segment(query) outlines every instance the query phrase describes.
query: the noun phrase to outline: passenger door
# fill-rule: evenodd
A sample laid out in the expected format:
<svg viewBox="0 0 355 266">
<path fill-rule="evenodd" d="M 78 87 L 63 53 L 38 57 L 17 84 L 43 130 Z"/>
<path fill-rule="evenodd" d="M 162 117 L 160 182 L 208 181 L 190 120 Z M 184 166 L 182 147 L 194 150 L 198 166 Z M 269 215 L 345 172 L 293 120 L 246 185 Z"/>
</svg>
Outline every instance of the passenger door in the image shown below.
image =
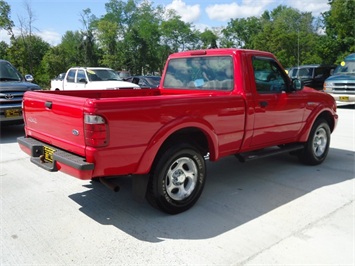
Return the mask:
<svg viewBox="0 0 355 266">
<path fill-rule="evenodd" d="M 297 136 L 301 128 L 305 106 L 305 99 L 303 91 L 290 90 L 290 80 L 284 71 L 274 59 L 266 57 L 252 57 L 252 63 L 254 74 L 254 80 L 251 85 L 255 87 L 254 96 L 254 108 L 255 114 L 253 135 L 251 144 L 253 147 L 282 144 L 294 140 Z"/>
<path fill-rule="evenodd" d="M 78 90 L 84 89 L 86 88 L 87 80 L 85 73 L 86 72 L 82 69 L 78 69 L 76 79 L 76 89 L 80 89 Z"/>
<path fill-rule="evenodd" d="M 76 86 L 75 79 L 76 73 L 76 69 L 70 69 L 65 79 L 64 78 L 63 89 L 66 90 L 75 90 Z"/>
</svg>

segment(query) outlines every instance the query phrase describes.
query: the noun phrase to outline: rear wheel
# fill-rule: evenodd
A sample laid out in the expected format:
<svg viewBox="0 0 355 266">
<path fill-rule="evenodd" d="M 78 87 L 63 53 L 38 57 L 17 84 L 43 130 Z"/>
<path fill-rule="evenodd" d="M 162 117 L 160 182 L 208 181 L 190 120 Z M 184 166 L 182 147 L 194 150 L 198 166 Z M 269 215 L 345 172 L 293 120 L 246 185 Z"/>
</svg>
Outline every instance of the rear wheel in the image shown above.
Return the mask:
<svg viewBox="0 0 355 266">
<path fill-rule="evenodd" d="M 316 165 L 322 163 L 325 159 L 327 155 L 329 150 L 330 140 L 330 128 L 327 122 L 323 119 L 318 119 L 314 124 L 311 131 L 307 142 L 304 149 L 298 154 L 299 159 L 304 163 L 310 165 Z"/>
<path fill-rule="evenodd" d="M 185 211 L 193 206 L 201 195 L 204 185 L 206 177 L 206 168 L 204 158 L 199 151 L 189 144 L 180 144 L 167 149 L 159 158 L 151 174 L 147 192 L 147 199 L 150 204 L 169 214 L 176 214 Z"/>
</svg>

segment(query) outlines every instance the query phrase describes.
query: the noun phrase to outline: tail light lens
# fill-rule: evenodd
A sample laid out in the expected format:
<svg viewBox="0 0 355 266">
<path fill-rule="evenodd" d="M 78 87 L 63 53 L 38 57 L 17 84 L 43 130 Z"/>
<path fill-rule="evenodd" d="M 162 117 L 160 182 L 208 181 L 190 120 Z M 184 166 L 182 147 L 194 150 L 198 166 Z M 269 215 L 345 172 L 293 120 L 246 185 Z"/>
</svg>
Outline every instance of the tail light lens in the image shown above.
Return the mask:
<svg viewBox="0 0 355 266">
<path fill-rule="evenodd" d="M 85 142 L 87 146 L 96 147 L 103 147 L 107 145 L 108 145 L 108 131 L 107 124 L 104 118 L 98 115 L 94 115 L 86 114 L 84 116 L 84 126 L 85 138 Z"/>
</svg>

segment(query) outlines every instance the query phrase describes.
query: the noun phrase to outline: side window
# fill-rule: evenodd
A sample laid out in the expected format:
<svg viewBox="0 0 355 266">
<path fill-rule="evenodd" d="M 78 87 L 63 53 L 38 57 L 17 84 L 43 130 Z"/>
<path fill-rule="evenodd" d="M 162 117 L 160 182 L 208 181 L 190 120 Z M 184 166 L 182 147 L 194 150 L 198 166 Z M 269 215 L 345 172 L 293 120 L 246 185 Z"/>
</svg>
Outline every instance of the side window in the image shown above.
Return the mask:
<svg viewBox="0 0 355 266">
<path fill-rule="evenodd" d="M 279 93 L 286 90 L 286 85 L 287 83 L 282 70 L 275 61 L 269 58 L 255 57 L 253 60 L 253 65 L 254 73 L 256 88 L 258 93 Z"/>
<path fill-rule="evenodd" d="M 72 69 L 73 70 L 70 70 L 67 76 L 67 82 L 75 82 L 75 76 L 76 70 Z"/>
<path fill-rule="evenodd" d="M 299 77 L 304 78 L 312 78 L 313 72 L 312 73 L 313 69 L 311 68 L 301 68 L 299 71 Z"/>
<path fill-rule="evenodd" d="M 86 81 L 86 78 L 84 70 L 78 70 L 77 77 L 77 81 L 78 83 L 82 83 Z"/>
<path fill-rule="evenodd" d="M 325 78 L 329 76 L 330 72 L 330 70 L 326 68 L 323 68 L 319 67 L 321 68 L 316 68 L 315 71 L 315 78 Z"/>
<path fill-rule="evenodd" d="M 296 78 L 298 74 L 297 75 L 298 69 L 299 68 L 295 68 L 291 70 L 290 77 L 292 78 Z"/>
<path fill-rule="evenodd" d="M 141 86 L 148 86 L 148 85 L 143 79 L 139 79 L 138 85 Z"/>
</svg>

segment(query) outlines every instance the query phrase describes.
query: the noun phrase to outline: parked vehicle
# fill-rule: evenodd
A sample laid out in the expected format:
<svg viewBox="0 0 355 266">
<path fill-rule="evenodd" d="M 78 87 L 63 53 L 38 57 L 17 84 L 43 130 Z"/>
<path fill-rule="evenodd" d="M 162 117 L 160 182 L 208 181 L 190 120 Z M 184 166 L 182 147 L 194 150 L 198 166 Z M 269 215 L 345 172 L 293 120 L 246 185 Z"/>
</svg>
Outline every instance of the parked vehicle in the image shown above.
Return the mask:
<svg viewBox="0 0 355 266">
<path fill-rule="evenodd" d="M 133 76 L 129 78 L 128 77 L 127 81 L 137 84 L 143 89 L 151 89 L 159 87 L 160 82 L 161 80 L 161 76 Z"/>
<path fill-rule="evenodd" d="M 63 81 L 65 77 L 66 73 L 66 72 L 62 73 L 61 73 L 53 79 L 51 81 L 51 88 L 55 88 L 59 90 L 59 88 L 62 88 L 63 86 Z"/>
<path fill-rule="evenodd" d="M 242 162 L 282 153 L 292 153 L 303 163 L 313 165 L 321 164 L 327 157 L 330 141 L 330 135 L 337 123 L 336 104 L 330 95 L 307 87 L 303 88 L 299 80 L 291 81 L 280 64 L 270 52 L 236 49 L 210 49 L 184 52 L 169 55 L 159 88 L 147 90 L 75 91 L 53 91 L 27 92 L 24 99 L 25 125 L 25 136 L 17 139 L 22 150 L 31 156 L 31 162 L 49 171 L 61 171 L 83 180 L 96 179 L 118 191 L 117 186 L 106 177 L 132 176 L 134 193 L 144 195 L 151 204 L 165 212 L 173 214 L 182 212 L 193 206 L 201 195 L 206 179 L 206 160 L 216 161 L 225 156 L 234 155 Z"/>
<path fill-rule="evenodd" d="M 339 104 L 355 104 L 355 53 L 354 53 L 347 56 L 341 64 L 334 70 L 333 75 L 326 79 L 324 83 L 324 91 L 334 97 L 338 105 Z"/>
<path fill-rule="evenodd" d="M 332 72 L 336 67 L 335 65 L 321 65 L 317 64 L 319 65 L 304 65 L 296 67 L 292 67 L 292 68 L 288 70 L 288 75 L 292 78 L 297 78 L 299 79 L 303 82 L 304 86 L 307 86 L 318 90 L 322 90 L 324 81 L 330 76 Z"/>
<path fill-rule="evenodd" d="M 0 60 L 0 121 L 1 125 L 8 125 L 21 124 L 23 123 L 22 110 L 22 100 L 24 92 L 30 90 L 38 90 L 42 89 L 37 85 L 32 83 L 33 79 L 32 75 L 28 74 L 23 77 L 11 63 L 5 60 Z"/>
<path fill-rule="evenodd" d="M 140 89 L 139 85 L 128 82 L 123 81 L 119 76 L 116 71 L 109 68 L 97 67 L 75 67 L 69 69 L 64 76 L 63 80 L 51 80 L 51 90 L 77 90 L 100 89 L 105 89 L 103 90 L 112 89 Z"/>
</svg>

